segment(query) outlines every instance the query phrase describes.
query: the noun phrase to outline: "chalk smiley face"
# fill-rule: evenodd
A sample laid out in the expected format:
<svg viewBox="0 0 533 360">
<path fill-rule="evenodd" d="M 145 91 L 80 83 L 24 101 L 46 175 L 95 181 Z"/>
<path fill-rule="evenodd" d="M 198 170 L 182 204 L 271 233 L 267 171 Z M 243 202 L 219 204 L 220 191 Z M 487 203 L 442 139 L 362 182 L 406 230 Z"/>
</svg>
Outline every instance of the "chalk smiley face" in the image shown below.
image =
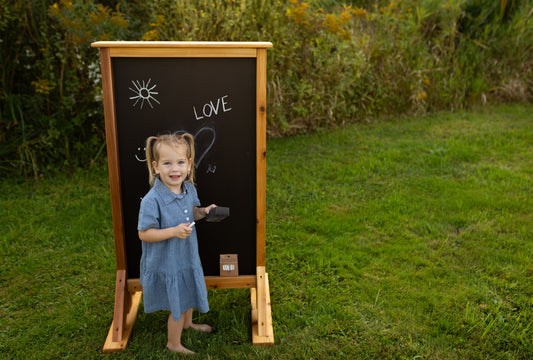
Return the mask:
<svg viewBox="0 0 533 360">
<path fill-rule="evenodd" d="M 136 152 L 134 155 L 137 161 L 142 162 L 146 162 L 146 157 L 145 150 L 146 152 L 146 147 L 138 147 Z"/>
</svg>

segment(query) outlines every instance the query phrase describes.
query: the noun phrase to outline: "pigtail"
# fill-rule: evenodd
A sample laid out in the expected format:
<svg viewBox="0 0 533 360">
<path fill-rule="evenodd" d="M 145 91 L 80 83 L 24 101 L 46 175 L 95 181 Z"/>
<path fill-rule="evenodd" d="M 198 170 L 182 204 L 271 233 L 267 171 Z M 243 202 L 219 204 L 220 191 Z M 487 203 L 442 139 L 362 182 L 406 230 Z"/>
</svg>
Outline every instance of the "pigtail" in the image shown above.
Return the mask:
<svg viewBox="0 0 533 360">
<path fill-rule="evenodd" d="M 146 141 L 146 160 L 149 173 L 149 183 L 151 187 L 155 184 L 155 179 L 156 181 L 157 176 L 153 167 L 154 155 L 154 144 L 155 142 L 158 138 L 154 136 L 150 136 Z"/>
<path fill-rule="evenodd" d="M 194 138 L 191 134 L 187 133 L 185 133 L 181 136 L 186 143 L 187 143 L 189 152 L 191 164 L 191 170 L 187 178 L 188 181 L 194 185 L 195 183 L 195 149 Z"/>
</svg>

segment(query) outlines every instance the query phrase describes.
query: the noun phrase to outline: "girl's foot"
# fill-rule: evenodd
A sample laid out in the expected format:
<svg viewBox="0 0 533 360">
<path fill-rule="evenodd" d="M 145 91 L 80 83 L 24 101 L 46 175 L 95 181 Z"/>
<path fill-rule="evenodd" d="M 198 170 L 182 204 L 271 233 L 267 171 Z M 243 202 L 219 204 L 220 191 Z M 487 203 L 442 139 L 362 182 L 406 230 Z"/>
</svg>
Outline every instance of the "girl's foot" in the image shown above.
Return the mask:
<svg viewBox="0 0 533 360">
<path fill-rule="evenodd" d="M 206 324 L 196 324 L 192 323 L 189 328 L 198 331 L 207 332 L 205 333 L 210 333 L 212 332 L 212 328 L 210 325 Z"/>
<path fill-rule="evenodd" d="M 190 350 L 189 350 L 181 345 L 180 345 L 176 348 L 175 349 L 170 347 L 167 344 L 167 350 L 169 350 L 171 352 L 186 354 L 194 354 L 196 353 Z"/>
</svg>

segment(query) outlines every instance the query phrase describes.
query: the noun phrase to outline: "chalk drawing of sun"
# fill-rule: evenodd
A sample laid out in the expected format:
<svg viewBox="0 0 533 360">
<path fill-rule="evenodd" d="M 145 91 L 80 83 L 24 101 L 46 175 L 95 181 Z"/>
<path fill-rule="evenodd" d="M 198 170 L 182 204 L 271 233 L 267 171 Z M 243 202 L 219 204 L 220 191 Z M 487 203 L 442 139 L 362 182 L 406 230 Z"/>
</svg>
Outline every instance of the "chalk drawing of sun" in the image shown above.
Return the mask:
<svg viewBox="0 0 533 360">
<path fill-rule="evenodd" d="M 153 108 L 152 101 L 160 105 L 160 102 L 152 95 L 158 95 L 158 92 L 152 91 L 157 87 L 157 83 L 150 87 L 151 78 L 146 82 L 143 80 L 142 82 L 137 80 L 132 82 L 135 88 L 129 87 L 129 89 L 137 95 L 128 98 L 135 101 L 133 105 L 134 108 L 140 101 L 140 109 L 142 109 L 144 105 L 145 101 L 149 104 L 151 108 Z"/>
</svg>

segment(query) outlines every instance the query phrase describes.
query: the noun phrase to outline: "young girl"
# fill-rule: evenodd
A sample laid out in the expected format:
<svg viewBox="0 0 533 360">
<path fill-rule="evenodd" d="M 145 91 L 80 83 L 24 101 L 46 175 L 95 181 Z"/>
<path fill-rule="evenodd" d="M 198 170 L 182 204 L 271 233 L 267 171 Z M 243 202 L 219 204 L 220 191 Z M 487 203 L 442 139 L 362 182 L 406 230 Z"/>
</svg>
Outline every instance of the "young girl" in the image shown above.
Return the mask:
<svg viewBox="0 0 533 360">
<path fill-rule="evenodd" d="M 139 215 L 138 229 L 139 237 L 142 241 L 142 253 L 140 269 L 140 281 L 143 288 L 144 306 L 147 313 L 159 310 L 171 310 L 168 320 L 168 339 L 167 348 L 172 352 L 194 353 L 181 345 L 181 330 L 190 328 L 211 333 L 211 326 L 204 324 L 193 324 L 192 319 L 192 309 L 196 308 L 201 312 L 208 312 L 207 292 L 202 267 L 199 256 L 196 231 L 192 222 L 204 218 L 215 205 L 201 208 L 194 184 L 194 138 L 189 134 L 180 135 L 174 134 L 147 138 L 146 155 L 151 189 L 142 200 Z"/>
</svg>

